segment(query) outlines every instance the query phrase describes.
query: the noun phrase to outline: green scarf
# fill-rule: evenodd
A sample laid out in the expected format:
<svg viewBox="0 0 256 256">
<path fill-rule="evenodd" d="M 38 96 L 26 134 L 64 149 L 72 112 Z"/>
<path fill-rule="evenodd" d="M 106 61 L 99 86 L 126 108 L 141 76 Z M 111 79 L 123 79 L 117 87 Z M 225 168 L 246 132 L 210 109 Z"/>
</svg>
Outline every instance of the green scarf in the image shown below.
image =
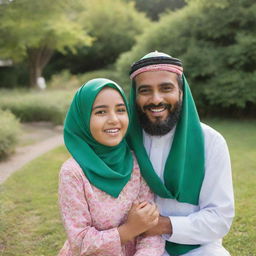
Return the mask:
<svg viewBox="0 0 256 256">
<path fill-rule="evenodd" d="M 113 81 L 106 79 L 94 79 L 81 86 L 79 90 L 76 92 L 67 114 L 64 125 L 64 138 L 65 144 L 70 153 L 78 163 L 91 184 L 112 196 L 117 197 L 130 179 L 133 167 L 133 159 L 129 148 L 124 139 L 117 145 L 112 147 L 103 145 L 97 142 L 92 136 L 90 130 L 90 121 L 92 109 L 95 99 L 99 92 L 106 86 L 116 89 L 122 96 L 128 112 L 128 104 L 123 90 Z"/>
<path fill-rule="evenodd" d="M 164 185 L 154 170 L 143 144 L 143 140 L 142 129 L 139 122 L 135 103 L 136 97 L 135 85 L 133 84 L 130 94 L 130 106 L 132 115 L 132 119 L 127 140 L 136 155 L 142 175 L 154 193 L 163 198 L 167 198 L 176 199 L 177 201 L 191 204 L 198 205 L 199 196 L 201 187 L 204 177 L 204 140 L 199 118 L 197 112 L 196 107 L 188 84 L 183 74 L 183 99 L 181 116 L 177 124 L 172 146 L 167 159 L 164 170 Z M 166 250 L 172 255 L 178 255 L 183 254 L 199 246 L 200 245 L 185 245 L 166 242 Z"/>
</svg>

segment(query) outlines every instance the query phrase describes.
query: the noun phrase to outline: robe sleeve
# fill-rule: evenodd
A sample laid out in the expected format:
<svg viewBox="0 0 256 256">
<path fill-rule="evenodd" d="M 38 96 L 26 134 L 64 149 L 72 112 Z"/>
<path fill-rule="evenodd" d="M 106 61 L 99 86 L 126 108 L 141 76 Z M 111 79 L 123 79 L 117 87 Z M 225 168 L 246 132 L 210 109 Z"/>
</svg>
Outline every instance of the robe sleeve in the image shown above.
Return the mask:
<svg viewBox="0 0 256 256">
<path fill-rule="evenodd" d="M 93 227 L 90 213 L 85 196 L 83 182 L 81 175 L 70 165 L 68 166 L 63 166 L 60 172 L 59 183 L 59 205 L 62 218 L 72 253 L 73 256 L 86 255 L 104 256 L 109 255 L 117 256 L 121 255 L 121 245 L 119 233 L 116 228 L 100 231 Z"/>
<path fill-rule="evenodd" d="M 160 256 L 164 253 L 165 243 L 164 239 L 160 236 L 150 236 L 148 237 L 141 235 L 136 238 L 136 252 L 133 256 Z M 146 183 L 142 177 L 141 179 L 140 192 L 138 197 L 138 201 L 142 202 L 143 201 L 153 202 L 154 200 L 154 196 L 153 194 Z"/>
</svg>

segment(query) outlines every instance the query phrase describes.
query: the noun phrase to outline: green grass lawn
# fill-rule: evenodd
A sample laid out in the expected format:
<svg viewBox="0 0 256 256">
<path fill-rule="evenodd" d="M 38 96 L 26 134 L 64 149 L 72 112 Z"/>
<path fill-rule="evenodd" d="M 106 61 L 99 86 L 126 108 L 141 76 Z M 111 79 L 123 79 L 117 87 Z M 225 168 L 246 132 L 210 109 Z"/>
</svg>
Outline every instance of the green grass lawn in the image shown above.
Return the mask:
<svg viewBox="0 0 256 256">
<path fill-rule="evenodd" d="M 0 256 L 46 256 L 57 255 L 65 240 L 65 234 L 60 220 L 57 202 L 57 194 L 58 174 L 61 164 L 67 159 L 68 155 L 64 147 L 62 147 L 50 152 L 26 165 L 23 169 L 17 172 L 2 185 L 0 187 Z M 235 191 L 236 205 L 236 216 L 231 230 L 224 240 L 225 247 L 230 251 L 233 256 L 251 256 L 256 255 L 256 234 L 255 225 L 256 221 L 255 206 L 256 180 L 256 121 L 231 121 L 207 120 L 205 122 L 221 132 L 227 140 L 230 150 L 233 169 L 233 178 Z"/>
</svg>

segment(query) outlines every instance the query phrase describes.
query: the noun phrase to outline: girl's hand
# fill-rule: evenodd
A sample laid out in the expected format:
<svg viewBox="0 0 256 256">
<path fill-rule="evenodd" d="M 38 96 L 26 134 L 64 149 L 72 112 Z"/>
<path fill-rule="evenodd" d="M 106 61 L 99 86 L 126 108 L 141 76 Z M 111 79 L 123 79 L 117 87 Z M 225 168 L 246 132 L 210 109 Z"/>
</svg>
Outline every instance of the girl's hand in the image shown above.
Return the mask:
<svg viewBox="0 0 256 256">
<path fill-rule="evenodd" d="M 128 214 L 127 221 L 122 225 L 118 228 L 118 230 L 120 234 L 121 242 L 124 243 L 128 241 L 150 229 L 157 225 L 159 216 L 159 213 L 157 208 L 155 204 L 152 204 L 147 202 L 144 202 L 140 203 L 134 203 L 131 208 Z"/>
</svg>

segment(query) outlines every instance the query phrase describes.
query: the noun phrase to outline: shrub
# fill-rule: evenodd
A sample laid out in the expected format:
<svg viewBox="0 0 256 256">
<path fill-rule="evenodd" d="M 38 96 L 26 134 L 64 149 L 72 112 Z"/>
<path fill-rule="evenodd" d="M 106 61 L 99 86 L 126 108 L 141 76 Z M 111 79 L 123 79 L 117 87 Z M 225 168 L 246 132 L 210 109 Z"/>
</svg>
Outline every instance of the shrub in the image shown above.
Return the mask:
<svg viewBox="0 0 256 256">
<path fill-rule="evenodd" d="M 184 66 L 184 70 L 187 77 L 197 104 L 201 113 L 210 114 L 216 112 L 230 115 L 232 111 L 236 115 L 235 111 L 239 112 L 241 117 L 250 112 L 254 117 L 253 111 L 256 107 L 255 73 L 256 67 L 256 41 L 255 37 L 256 27 L 256 4 L 251 0 L 205 1 L 207 0 L 195 1 L 190 0 L 187 6 L 180 10 L 163 15 L 158 23 L 156 23 L 149 27 L 141 37 L 139 37 L 137 43 L 130 52 L 125 53 L 121 55 L 116 64 L 118 70 L 123 76 L 128 74 L 129 67 L 133 61 L 137 60 L 149 52 L 156 50 L 165 52 L 182 60 Z"/>
<path fill-rule="evenodd" d="M 81 84 L 81 83 L 77 75 L 72 75 L 69 70 L 63 70 L 57 74 L 53 75 L 52 76 L 50 80 L 47 84 L 47 85 L 49 88 L 50 89 L 71 89 L 78 88 Z"/>
<path fill-rule="evenodd" d="M 88 72 L 84 74 L 79 76 L 79 80 L 83 83 L 82 84 L 86 82 L 91 79 L 98 78 L 106 78 L 112 80 L 117 83 L 127 92 L 129 87 L 129 80 L 128 76 L 123 76 L 119 73 L 113 68 L 111 69 L 105 69 Z"/>
<path fill-rule="evenodd" d="M 26 90 L 0 90 L 0 109 L 6 110 L 7 109 L 10 111 L 23 122 L 40 121 L 49 121 L 55 124 L 62 124 L 64 120 L 67 110 L 74 95 L 76 89 L 89 80 L 100 77 L 110 79 L 116 82 L 127 91 L 128 86 L 128 82 L 113 69 L 105 69 L 78 75 L 71 75 L 69 71 L 66 70 L 59 74 L 54 76 L 48 84 L 48 89 L 44 91 L 38 91 L 34 90 L 30 91 Z"/>
<path fill-rule="evenodd" d="M 85 74 L 72 75 L 68 70 L 64 70 L 58 74 L 52 76 L 51 80 L 48 83 L 49 89 L 74 89 L 78 88 L 85 83 L 90 80 L 96 78 L 107 78 L 112 80 L 119 84 L 122 88 L 127 91 L 129 84 L 129 79 L 127 75 L 125 76 L 120 75 L 120 73 L 115 70 L 114 67 L 110 67 L 112 68 L 98 70 L 84 73 Z"/>
<path fill-rule="evenodd" d="M 6 157 L 11 153 L 14 151 L 15 145 L 16 145 L 18 141 L 18 137 L 20 130 L 20 125 L 18 119 L 9 111 L 4 111 L 0 109 L 0 159 L 2 159 Z"/>
<path fill-rule="evenodd" d="M 17 90 L 7 91 L 2 90 L 0 98 L 0 108 L 9 110 L 17 117 L 23 122 L 38 121 L 50 121 L 56 124 L 62 124 L 67 110 L 71 100 L 73 96 L 73 91 L 21 91 Z"/>
</svg>

